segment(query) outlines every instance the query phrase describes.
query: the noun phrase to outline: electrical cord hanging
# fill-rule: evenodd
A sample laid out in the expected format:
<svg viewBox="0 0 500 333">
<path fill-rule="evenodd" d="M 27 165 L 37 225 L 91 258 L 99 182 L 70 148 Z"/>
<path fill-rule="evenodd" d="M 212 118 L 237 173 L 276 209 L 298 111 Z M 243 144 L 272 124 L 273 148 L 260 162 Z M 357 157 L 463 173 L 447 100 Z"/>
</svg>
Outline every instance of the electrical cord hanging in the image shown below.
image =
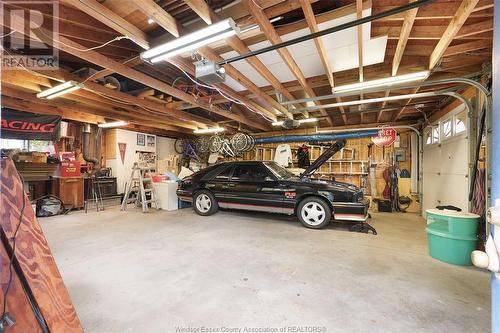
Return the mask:
<svg viewBox="0 0 500 333">
<path fill-rule="evenodd" d="M 262 10 L 265 9 L 259 5 L 255 0 L 252 0 L 252 1 L 256 6 Z"/>
<path fill-rule="evenodd" d="M 236 104 L 241 105 L 247 108 L 249 111 L 254 112 L 261 116 L 268 121 L 272 122 L 274 120 L 268 117 L 262 113 L 258 111 L 253 110 L 246 104 L 237 100 L 231 98 L 225 95 L 219 88 L 212 86 L 206 85 L 194 79 L 185 71 L 179 66 L 174 63 L 170 63 L 173 65 L 177 68 L 182 72 L 183 72 L 185 76 L 197 85 L 208 89 L 215 90 L 221 95 L 230 101 Z"/>
<path fill-rule="evenodd" d="M 0 38 L 4 38 L 11 35 L 16 32 L 16 30 L 12 30 L 12 31 L 6 34 L 0 36 Z"/>
<path fill-rule="evenodd" d="M 116 41 L 127 39 L 132 40 L 130 37 L 122 35 L 123 36 L 118 36 L 102 44 L 89 48 L 78 48 L 60 41 L 61 40 L 57 40 L 57 43 L 78 51 L 83 52 L 87 52 L 101 48 L 106 46 Z M 52 37 L 48 35 L 41 29 L 37 30 L 43 35 L 48 38 L 49 38 L 53 41 L 55 41 Z M 4 35 L 0 36 L 0 38 L 3 38 L 8 36 L 16 32 L 19 32 L 16 30 L 12 30 L 12 31 Z"/>
<path fill-rule="evenodd" d="M 245 107 L 250 111 L 256 113 L 268 121 L 275 121 L 264 114 L 262 112 L 251 109 L 248 105 L 240 101 L 234 99 L 224 94 L 221 90 L 216 87 L 206 85 L 194 79 L 185 71 L 181 67 L 174 63 L 172 63 L 175 67 L 179 69 L 187 78 L 197 85 L 208 89 L 215 90 L 221 95 L 230 101 L 236 104 L 241 105 Z M 105 46 L 115 41 L 123 39 L 131 39 L 126 36 L 119 36 L 105 43 L 91 48 L 85 49 L 76 48 L 60 41 L 58 43 L 77 50 L 83 52 L 94 50 Z M 21 64 L 18 64 L 25 70 L 38 76 L 46 77 L 47 78 L 52 79 L 54 78 L 44 75 L 43 75 L 28 69 Z M 98 72 L 88 77 L 80 83 L 85 83 L 100 72 Z M 46 35 L 42 30 L 38 30 L 45 36 L 51 38 L 51 37 Z M 13 55 L 4 49 L 5 52 L 11 56 Z M 127 61 L 126 63 L 134 59 L 132 58 Z"/>
<path fill-rule="evenodd" d="M 123 39 L 127 39 L 132 40 L 130 37 L 122 35 L 114 38 L 102 44 L 95 46 L 96 47 L 87 48 L 81 49 L 83 48 L 78 48 L 60 41 L 61 40 L 55 40 L 50 36 L 45 33 L 42 29 L 37 30 L 43 35 L 48 38 L 49 38 L 53 41 L 55 41 L 60 44 L 75 50 L 82 52 L 87 52 L 101 48 L 106 46 L 116 41 L 122 40 Z"/>
</svg>

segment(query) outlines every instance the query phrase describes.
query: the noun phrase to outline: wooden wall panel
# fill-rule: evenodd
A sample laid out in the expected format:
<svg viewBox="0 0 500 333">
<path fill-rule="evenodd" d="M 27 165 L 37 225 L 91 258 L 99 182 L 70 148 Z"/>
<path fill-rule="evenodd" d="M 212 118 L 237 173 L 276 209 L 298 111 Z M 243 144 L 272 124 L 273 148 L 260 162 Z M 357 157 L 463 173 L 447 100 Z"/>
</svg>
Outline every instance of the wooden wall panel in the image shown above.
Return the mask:
<svg viewBox="0 0 500 333">
<path fill-rule="evenodd" d="M 22 184 L 13 162 L 9 159 L 1 159 L 1 169 L 0 221 L 2 228 L 11 244 L 15 228 L 19 221 L 22 204 L 25 200 L 25 207 L 20 228 L 16 238 L 16 256 L 37 302 L 51 332 L 84 332 L 77 315 L 42 230 L 35 216 L 28 198 L 22 190 Z M 11 290 L 7 296 L 10 305 L 10 298 L 26 297 L 20 293 L 18 288 L 16 294 Z M 10 331 L 15 332 L 31 332 L 34 330 L 22 330 L 19 326 Z M 9 273 L 3 269 L 0 273 L 1 281 L 5 281 L 5 275 Z M 7 310 L 15 316 L 19 309 L 12 307 Z M 0 302 L 3 302 L 3 293 L 0 293 Z M 2 283 L 2 288 L 7 287 Z"/>
<path fill-rule="evenodd" d="M 387 168 L 390 161 L 390 157 L 393 153 L 395 149 L 394 145 L 384 149 L 373 145 L 372 152 L 372 159 L 377 164 L 376 171 L 377 192 L 381 195 L 385 187 L 385 182 L 383 178 L 383 171 Z M 355 160 L 368 160 L 368 144 L 372 143 L 371 138 L 360 138 L 358 139 L 351 139 L 347 140 L 346 148 L 355 148 Z M 407 146 L 400 148 L 405 150 L 405 161 L 399 163 L 400 170 L 405 169 L 411 173 L 411 161 L 410 138 L 409 132 L 405 131 L 400 132 L 401 146 Z M 347 175 L 343 176 L 337 175 L 334 177 L 339 181 L 343 181 L 360 186 L 360 177 Z M 256 159 L 255 151 L 247 153 L 244 158 L 247 160 Z M 304 142 L 295 142 L 290 144 L 292 150 L 297 149 Z M 279 143 L 274 144 L 268 144 L 258 145 L 257 147 L 275 148 Z M 271 151 L 268 150 L 263 160 L 272 160 Z M 360 164 L 354 164 L 353 171 L 360 172 Z M 320 171 L 324 171 L 328 168 L 326 164 L 320 168 Z M 339 159 L 339 152 L 332 159 Z M 312 160 L 318 157 L 313 154 L 311 157 Z M 339 171 L 337 165 L 333 171 Z M 259 155 L 258 159 L 262 159 Z"/>
<path fill-rule="evenodd" d="M 106 134 L 102 137 L 106 138 L 104 139 L 105 145 L 105 159 L 113 159 L 117 158 L 116 149 L 116 129 L 108 129 L 103 132 Z"/>
</svg>

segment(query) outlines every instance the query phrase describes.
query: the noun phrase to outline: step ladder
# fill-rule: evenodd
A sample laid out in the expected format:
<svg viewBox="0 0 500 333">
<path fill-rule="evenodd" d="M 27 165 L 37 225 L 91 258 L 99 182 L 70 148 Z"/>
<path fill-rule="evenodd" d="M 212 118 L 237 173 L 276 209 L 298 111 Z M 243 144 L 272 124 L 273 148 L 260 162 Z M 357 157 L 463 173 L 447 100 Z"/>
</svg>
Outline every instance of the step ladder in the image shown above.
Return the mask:
<svg viewBox="0 0 500 333">
<path fill-rule="evenodd" d="M 126 185 L 126 189 L 121 206 L 121 210 L 125 211 L 128 204 L 135 203 L 136 208 L 142 206 L 143 214 L 149 211 L 149 203 L 154 204 L 156 209 L 160 208 L 156 192 L 152 183 L 151 172 L 151 168 L 140 168 L 137 162 L 133 166 L 130 179 Z M 136 196 L 130 197 L 131 194 L 135 194 Z M 150 199 L 146 198 L 149 193 Z"/>
</svg>

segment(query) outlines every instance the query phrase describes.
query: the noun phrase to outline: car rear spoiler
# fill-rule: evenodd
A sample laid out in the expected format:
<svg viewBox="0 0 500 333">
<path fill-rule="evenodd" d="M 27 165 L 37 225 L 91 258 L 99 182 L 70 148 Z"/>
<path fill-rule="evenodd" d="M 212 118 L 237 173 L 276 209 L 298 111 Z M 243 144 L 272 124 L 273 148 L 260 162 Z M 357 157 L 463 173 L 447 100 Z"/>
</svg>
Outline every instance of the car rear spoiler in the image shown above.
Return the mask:
<svg viewBox="0 0 500 333">
<path fill-rule="evenodd" d="M 300 174 L 300 178 L 309 177 L 327 161 L 344 147 L 346 143 L 346 140 L 339 140 L 334 143 L 319 156 L 304 172 Z"/>
</svg>

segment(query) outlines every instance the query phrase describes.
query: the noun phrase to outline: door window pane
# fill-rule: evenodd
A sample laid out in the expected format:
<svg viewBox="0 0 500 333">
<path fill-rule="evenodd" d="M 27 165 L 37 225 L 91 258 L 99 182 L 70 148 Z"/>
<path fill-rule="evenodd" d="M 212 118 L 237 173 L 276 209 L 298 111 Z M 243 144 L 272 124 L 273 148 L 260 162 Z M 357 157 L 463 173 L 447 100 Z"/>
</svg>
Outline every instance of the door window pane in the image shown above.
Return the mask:
<svg viewBox="0 0 500 333">
<path fill-rule="evenodd" d="M 452 136 L 452 120 L 450 119 L 446 119 L 448 120 L 443 121 L 442 126 L 442 133 L 444 138 L 447 138 Z"/>
<path fill-rule="evenodd" d="M 232 176 L 230 180 L 253 181 L 265 181 L 266 177 L 269 175 L 266 169 L 265 169 L 260 165 L 236 165 Z"/>
<path fill-rule="evenodd" d="M 438 126 L 433 126 L 432 129 L 432 142 L 435 143 L 439 142 L 440 137 L 440 133 L 439 128 Z"/>
<path fill-rule="evenodd" d="M 465 132 L 466 130 L 466 119 L 467 115 L 466 112 L 461 112 L 455 116 L 455 134 L 459 134 Z"/>
</svg>

